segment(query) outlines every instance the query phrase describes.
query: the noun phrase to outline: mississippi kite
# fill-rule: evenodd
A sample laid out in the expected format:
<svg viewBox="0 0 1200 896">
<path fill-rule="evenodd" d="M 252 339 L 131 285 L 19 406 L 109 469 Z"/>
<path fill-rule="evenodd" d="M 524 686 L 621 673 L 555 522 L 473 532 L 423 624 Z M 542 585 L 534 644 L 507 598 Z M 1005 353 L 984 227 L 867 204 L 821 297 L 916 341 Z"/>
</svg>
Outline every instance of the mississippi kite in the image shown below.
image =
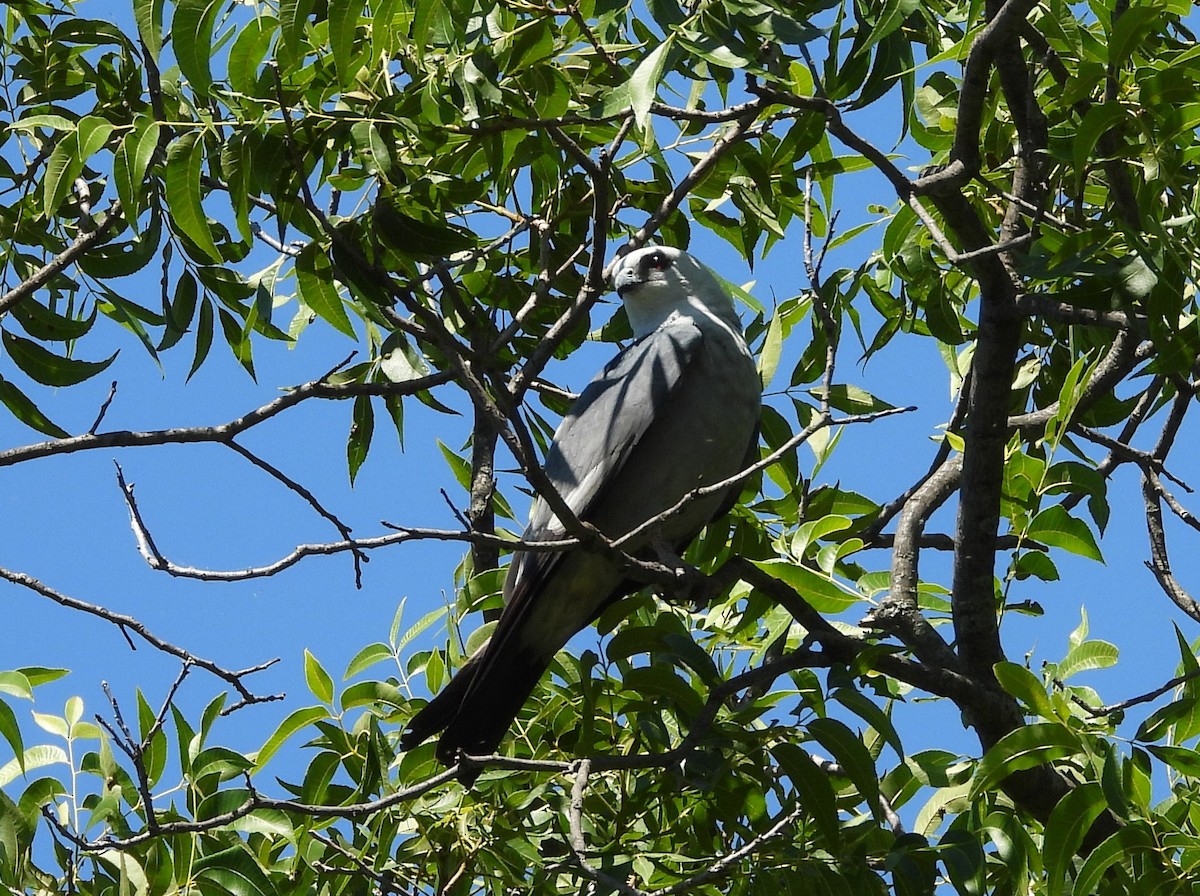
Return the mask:
<svg viewBox="0 0 1200 896">
<path fill-rule="evenodd" d="M 612 540 L 622 537 L 670 508 L 695 489 L 731 478 L 756 458 L 761 385 L 730 297 L 710 272 L 685 253 L 672 248 L 655 247 L 636 250 L 618 261 L 612 283 L 623 301 L 636 341 L 619 353 L 584 390 L 558 428 L 544 462 L 547 477 L 574 513 Z M 467 661 L 443 690 L 410 720 L 400 746 L 408 750 L 441 730 L 436 756 L 445 764 L 454 764 L 458 754 L 484 755 L 493 753 L 556 653 L 613 601 L 640 588 L 606 555 L 578 547 L 558 552 L 515 551 L 504 585 L 505 606 L 491 638 Z M 705 525 L 728 510 L 742 487 L 738 484 L 693 500 L 681 510 L 621 546 L 635 556 L 655 557 L 655 546 L 668 545 L 681 552 Z M 564 529 L 545 501 L 535 500 L 524 541 L 564 539 Z"/>
</svg>

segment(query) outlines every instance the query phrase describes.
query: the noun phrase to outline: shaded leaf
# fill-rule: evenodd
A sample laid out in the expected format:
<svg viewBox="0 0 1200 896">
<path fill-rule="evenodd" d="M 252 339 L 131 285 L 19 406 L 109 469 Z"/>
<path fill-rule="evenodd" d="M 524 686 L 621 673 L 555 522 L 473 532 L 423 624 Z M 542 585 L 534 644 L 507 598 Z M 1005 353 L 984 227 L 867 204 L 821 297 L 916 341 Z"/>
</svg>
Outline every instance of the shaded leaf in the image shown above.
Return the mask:
<svg viewBox="0 0 1200 896">
<path fill-rule="evenodd" d="M 56 355 L 37 343 L 4 330 L 2 336 L 3 344 L 9 356 L 20 369 L 36 382 L 49 386 L 69 386 L 78 384 L 104 371 L 117 356 L 117 351 L 104 361 L 92 362 Z"/>
<path fill-rule="evenodd" d="M 47 418 L 27 396 L 16 386 L 0 376 L 0 400 L 17 419 L 39 432 L 54 438 L 68 438 L 69 433 Z"/>
<path fill-rule="evenodd" d="M 354 339 L 356 334 L 344 307 L 342 298 L 333 278 L 333 267 L 323 247 L 316 243 L 310 243 L 303 248 L 294 262 L 300 299 L 319 316 L 340 332 Z"/>
<path fill-rule="evenodd" d="M 1060 896 L 1067 891 L 1067 874 L 1071 870 L 1073 859 L 1091 825 L 1105 809 L 1105 801 L 1102 788 L 1094 782 L 1087 782 L 1079 785 L 1065 794 L 1053 811 L 1046 825 L 1043 852 L 1046 874 L 1048 896 Z"/>
</svg>

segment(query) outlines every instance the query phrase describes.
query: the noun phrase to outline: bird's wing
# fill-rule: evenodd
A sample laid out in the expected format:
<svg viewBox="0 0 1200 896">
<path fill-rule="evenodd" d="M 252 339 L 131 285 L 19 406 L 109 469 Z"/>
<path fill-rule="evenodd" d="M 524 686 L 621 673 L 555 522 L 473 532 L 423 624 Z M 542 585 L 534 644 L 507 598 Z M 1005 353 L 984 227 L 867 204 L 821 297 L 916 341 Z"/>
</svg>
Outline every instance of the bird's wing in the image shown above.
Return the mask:
<svg viewBox="0 0 1200 896">
<path fill-rule="evenodd" d="M 688 320 L 660 328 L 619 353 L 584 390 L 561 423 L 548 450 L 544 468 L 551 483 L 578 518 L 585 520 L 604 491 L 615 479 L 656 419 L 661 419 L 672 398 L 683 388 L 690 363 L 702 349 L 704 337 L 700 328 Z M 512 591 L 507 597 L 510 603 L 516 602 L 531 580 L 539 580 L 562 555 L 558 553 L 517 553 L 512 562 L 518 566 L 509 575 Z M 523 538 L 527 540 L 550 540 L 563 537 L 564 529 L 545 500 L 537 500 Z M 612 538 L 624 533 L 607 533 Z"/>
<path fill-rule="evenodd" d="M 576 514 L 584 517 L 600 492 L 611 482 L 652 424 L 662 417 L 663 409 L 682 386 L 691 361 L 701 351 L 704 335 L 692 321 L 682 321 L 659 329 L 618 354 L 584 390 L 558 428 L 545 462 L 546 475 Z M 541 502 L 530 529 L 556 528 L 546 502 Z"/>
</svg>

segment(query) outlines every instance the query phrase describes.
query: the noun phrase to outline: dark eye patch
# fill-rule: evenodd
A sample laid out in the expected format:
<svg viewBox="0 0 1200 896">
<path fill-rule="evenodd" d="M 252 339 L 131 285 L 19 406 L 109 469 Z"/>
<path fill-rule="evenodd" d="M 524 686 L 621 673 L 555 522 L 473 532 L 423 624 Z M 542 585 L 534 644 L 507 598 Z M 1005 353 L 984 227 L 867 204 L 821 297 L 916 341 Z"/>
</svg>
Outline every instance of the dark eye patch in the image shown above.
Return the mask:
<svg viewBox="0 0 1200 896">
<path fill-rule="evenodd" d="M 665 270 L 671 266 L 671 260 L 665 254 L 656 252 L 650 255 L 647 260 L 647 267 L 654 270 Z"/>
</svg>

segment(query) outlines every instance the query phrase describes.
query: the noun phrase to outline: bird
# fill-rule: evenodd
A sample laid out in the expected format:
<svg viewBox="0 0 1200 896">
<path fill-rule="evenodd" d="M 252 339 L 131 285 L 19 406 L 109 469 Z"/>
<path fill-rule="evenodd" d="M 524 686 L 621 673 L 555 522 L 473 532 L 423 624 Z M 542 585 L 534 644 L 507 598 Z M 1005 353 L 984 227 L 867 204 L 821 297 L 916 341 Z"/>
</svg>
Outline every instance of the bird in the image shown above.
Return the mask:
<svg viewBox="0 0 1200 896">
<path fill-rule="evenodd" d="M 623 304 L 635 338 L 596 375 L 575 401 L 555 432 L 543 464 L 546 477 L 577 518 L 612 540 L 634 533 L 620 548 L 633 556 L 654 559 L 667 547 L 680 554 L 704 527 L 730 510 L 741 491 L 740 481 L 701 495 L 655 524 L 639 529 L 697 489 L 730 480 L 757 460 L 762 384 L 730 295 L 710 270 L 680 249 L 653 245 L 629 252 L 615 263 L 611 282 Z M 642 588 L 610 554 L 579 545 L 560 551 L 515 550 L 503 586 L 504 607 L 490 638 L 474 653 L 436 696 L 409 720 L 399 745 L 406 751 L 440 732 L 435 757 L 449 767 L 462 755 L 493 755 L 554 657 L 574 635 L 592 623 L 611 603 Z M 567 539 L 567 531 L 546 501 L 536 498 L 522 542 Z M 469 787 L 480 773 L 478 768 L 465 770 L 458 778 Z"/>
</svg>

